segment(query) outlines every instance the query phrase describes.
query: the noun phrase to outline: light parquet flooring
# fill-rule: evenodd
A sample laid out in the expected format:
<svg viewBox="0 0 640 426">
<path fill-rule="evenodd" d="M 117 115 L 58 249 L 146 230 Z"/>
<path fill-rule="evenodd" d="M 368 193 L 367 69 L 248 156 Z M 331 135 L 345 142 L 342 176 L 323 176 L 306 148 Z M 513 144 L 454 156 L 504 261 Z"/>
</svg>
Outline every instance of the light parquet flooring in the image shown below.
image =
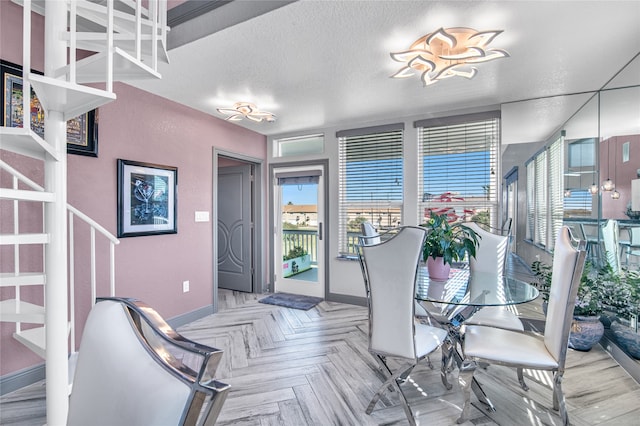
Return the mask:
<svg viewBox="0 0 640 426">
<path fill-rule="evenodd" d="M 408 425 L 396 395 L 390 393 L 380 401 L 372 415 L 365 414 L 366 405 L 383 380 L 373 358 L 367 352 L 367 308 L 323 301 L 309 312 L 258 303 L 261 295 L 220 290 L 219 312 L 179 328 L 184 337 L 225 350 L 216 378 L 233 386 L 218 419 L 220 425 L 266 426 L 271 425 Z M 600 346 L 588 352 L 569 351 L 567 369 L 563 383 L 572 425 L 640 425 L 640 387 Z M 526 393 L 518 387 L 515 370 L 490 365 L 487 370 L 479 369 L 476 376 L 498 410 L 487 413 L 476 400 L 471 418 L 465 425 L 559 425 L 561 420 L 551 407 L 551 376 L 546 373 L 526 371 L 526 379 L 531 389 Z M 439 375 L 439 351 L 430 356 L 436 369 L 418 366 L 403 386 L 421 425 L 454 425 L 459 416 L 462 399 L 457 382 L 457 369 L 451 374 L 452 390 L 447 391 L 441 383 Z M 4 425 L 40 425 L 44 423 L 44 384 L 39 383 L 0 398 L 0 423 Z M 521 313 L 530 317 L 540 316 L 538 305 L 520 306 Z"/>
</svg>

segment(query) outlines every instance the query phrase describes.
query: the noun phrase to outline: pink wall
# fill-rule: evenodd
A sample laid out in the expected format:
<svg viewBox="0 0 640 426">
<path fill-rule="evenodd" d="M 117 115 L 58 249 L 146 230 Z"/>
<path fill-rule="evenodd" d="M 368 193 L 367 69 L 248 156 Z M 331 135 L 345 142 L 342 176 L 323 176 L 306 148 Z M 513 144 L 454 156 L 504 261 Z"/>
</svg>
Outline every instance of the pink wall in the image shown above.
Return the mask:
<svg viewBox="0 0 640 426">
<path fill-rule="evenodd" d="M 625 213 L 627 206 L 631 199 L 631 180 L 637 179 L 637 171 L 640 167 L 640 135 L 622 135 L 620 136 L 615 136 L 603 141 L 600 145 L 600 174 L 603 181 L 609 176 L 616 185 L 616 189 L 620 194 L 620 198 L 616 200 L 611 199 L 609 192 L 602 192 L 602 217 L 614 219 L 630 219 Z M 622 163 L 622 145 L 629 141 L 629 161 Z"/>
<path fill-rule="evenodd" d="M 213 264 L 212 222 L 194 223 L 195 210 L 212 211 L 212 161 L 214 148 L 266 160 L 266 140 L 264 136 L 119 82 L 114 88 L 118 100 L 99 108 L 99 158 L 68 155 L 68 202 L 97 221 L 115 235 L 117 230 L 116 208 L 117 204 L 117 158 L 178 167 L 178 234 L 122 238 L 116 249 L 116 296 L 138 298 L 153 307 L 167 320 L 212 304 Z M 1 322 L 0 376 L 42 363 L 40 359 L 11 337 L 15 325 Z M 3 0 L 0 4 L 1 42 L 0 58 L 22 64 L 21 38 L 9 42 L 9 34 L 21 34 L 21 8 Z M 89 292 L 88 262 L 76 267 L 77 306 L 83 305 L 76 313 L 82 325 L 88 312 Z M 26 173 L 36 177 L 42 173 L 38 163 L 0 150 L 0 156 Z M 98 263 L 98 295 L 106 295 L 108 291 L 108 257 Z M 84 226 L 76 224 L 77 252 L 89 257 L 88 231 Z M 12 270 L 12 258 L 2 251 L 1 271 Z M 190 292 L 182 293 L 183 280 L 190 280 Z M 8 206 L 3 202 L 1 211 L 4 227 Z M 108 251 L 108 245 L 102 242 L 98 248 L 99 253 Z M 7 185 L 7 175 L 0 175 L 3 187 Z M 34 61 L 34 68 L 41 69 L 42 62 Z M 76 335 L 79 342 L 82 330 L 80 326 Z"/>
</svg>

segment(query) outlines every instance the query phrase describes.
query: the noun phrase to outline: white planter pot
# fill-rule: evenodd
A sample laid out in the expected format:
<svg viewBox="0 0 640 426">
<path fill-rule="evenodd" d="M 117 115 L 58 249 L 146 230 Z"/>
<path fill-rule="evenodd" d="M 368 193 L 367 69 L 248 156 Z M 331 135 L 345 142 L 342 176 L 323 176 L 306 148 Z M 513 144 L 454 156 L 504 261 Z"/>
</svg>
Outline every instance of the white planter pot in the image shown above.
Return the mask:
<svg viewBox="0 0 640 426">
<path fill-rule="evenodd" d="M 311 268 L 311 264 L 310 255 L 306 255 L 294 258 L 283 261 L 283 265 L 282 269 L 283 273 L 283 277 L 289 277 L 305 271 Z"/>
</svg>

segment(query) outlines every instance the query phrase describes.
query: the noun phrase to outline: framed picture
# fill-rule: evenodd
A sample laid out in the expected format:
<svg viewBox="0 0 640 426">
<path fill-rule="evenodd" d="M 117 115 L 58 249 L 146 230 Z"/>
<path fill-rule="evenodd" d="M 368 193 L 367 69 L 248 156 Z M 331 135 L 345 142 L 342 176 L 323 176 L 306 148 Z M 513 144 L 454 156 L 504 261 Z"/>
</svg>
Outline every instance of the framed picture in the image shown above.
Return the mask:
<svg viewBox="0 0 640 426">
<path fill-rule="evenodd" d="M 118 159 L 117 164 L 118 169 L 117 184 L 118 200 L 117 223 L 118 230 L 117 234 L 118 238 L 149 235 L 177 233 L 177 168 L 173 167 Z"/>
<path fill-rule="evenodd" d="M 23 98 L 22 67 L 5 61 L 0 61 L 0 77 L 2 81 L 2 92 L 0 96 L 3 112 L 0 124 L 6 127 L 23 127 Z M 68 121 L 67 122 L 67 153 L 98 157 L 98 114 L 96 109 Z M 31 90 L 30 104 L 31 128 L 38 135 L 44 138 L 44 111 L 34 91 Z"/>
</svg>

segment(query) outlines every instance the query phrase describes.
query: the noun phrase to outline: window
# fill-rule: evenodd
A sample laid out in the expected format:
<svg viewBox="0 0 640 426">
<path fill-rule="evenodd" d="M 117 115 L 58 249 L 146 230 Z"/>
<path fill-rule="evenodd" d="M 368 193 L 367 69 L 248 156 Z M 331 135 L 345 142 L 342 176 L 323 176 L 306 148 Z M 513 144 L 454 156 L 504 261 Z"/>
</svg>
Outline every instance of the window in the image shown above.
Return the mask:
<svg viewBox="0 0 640 426">
<path fill-rule="evenodd" d="M 594 181 L 595 139 L 591 138 L 568 141 L 567 156 L 568 168 L 565 175 L 567 180 L 566 187 L 571 191 L 570 196 L 564 197 L 563 206 L 563 214 L 564 218 L 589 218 L 592 216 L 593 202 L 593 198 L 587 187 Z"/>
<path fill-rule="evenodd" d="M 548 187 L 549 219 L 548 240 L 544 242 L 546 246 L 552 247 L 556 236 L 563 223 L 564 213 L 564 140 L 564 132 L 548 147 L 548 157 L 549 161 L 548 166 Z"/>
<path fill-rule="evenodd" d="M 356 255 L 355 245 L 360 234 L 360 223 L 368 221 L 378 228 L 389 229 L 400 225 L 403 202 L 403 124 L 391 125 L 341 131 L 336 134 L 339 144 L 339 249 L 341 255 Z"/>
<path fill-rule="evenodd" d="M 526 238 L 539 245 L 550 249 L 568 211 L 578 211 L 585 208 L 585 201 L 591 199 L 586 190 L 579 187 L 574 187 L 577 183 L 576 179 L 581 176 L 582 169 L 592 161 L 594 155 L 586 153 L 585 146 L 591 149 L 593 145 L 581 145 L 577 143 L 570 143 L 567 148 L 567 164 L 574 166 L 569 166 L 566 173 L 564 169 L 565 159 L 565 145 L 564 132 L 533 157 L 531 161 L 527 163 L 527 234 Z M 571 190 L 571 196 L 565 196 L 564 188 Z"/>
<path fill-rule="evenodd" d="M 287 157 L 314 154 L 322 154 L 324 149 L 324 135 L 320 134 L 315 135 L 310 135 L 295 137 L 278 139 L 273 141 L 273 157 Z"/>
<path fill-rule="evenodd" d="M 418 216 L 420 222 L 424 222 L 430 215 L 431 211 L 441 214 L 446 212 L 453 219 L 472 220 L 496 226 L 498 183 L 498 155 L 500 143 L 499 122 L 499 112 L 486 113 L 451 117 L 445 119 L 425 120 L 414 123 L 418 130 L 418 143 L 420 155 L 418 181 Z"/>
</svg>

